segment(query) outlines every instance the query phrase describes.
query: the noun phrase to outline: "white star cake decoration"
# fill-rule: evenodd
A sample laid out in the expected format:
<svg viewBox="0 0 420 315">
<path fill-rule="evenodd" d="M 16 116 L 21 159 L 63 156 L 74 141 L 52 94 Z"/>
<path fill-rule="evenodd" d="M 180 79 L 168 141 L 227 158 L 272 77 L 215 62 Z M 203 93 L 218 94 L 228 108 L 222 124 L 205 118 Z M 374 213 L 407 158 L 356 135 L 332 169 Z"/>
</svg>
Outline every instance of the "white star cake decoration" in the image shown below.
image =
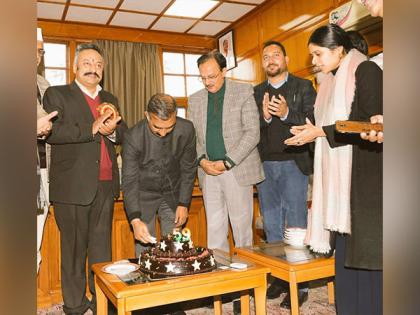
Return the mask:
<svg viewBox="0 0 420 315">
<path fill-rule="evenodd" d="M 166 269 L 167 269 L 166 271 L 167 273 L 171 272 L 175 272 L 175 265 L 172 265 L 171 261 L 169 264 L 165 265 Z"/>
<path fill-rule="evenodd" d="M 160 249 L 164 251 L 165 251 L 165 250 L 167 246 L 164 240 L 160 242 Z"/>
<path fill-rule="evenodd" d="M 182 243 L 178 241 L 176 242 L 174 242 L 176 252 L 177 251 L 179 250 L 182 251 L 183 243 Z"/>
<path fill-rule="evenodd" d="M 195 260 L 194 264 L 191 265 L 194 267 L 194 271 L 199 270 L 200 270 L 200 267 L 201 263 L 196 260 Z"/>
<path fill-rule="evenodd" d="M 145 268 L 149 270 L 150 270 L 151 266 L 151 263 L 149 258 L 148 260 L 144 262 Z"/>
<path fill-rule="evenodd" d="M 214 256 L 211 255 L 210 258 L 210 262 L 211 266 L 214 266 L 215 265 L 215 261 Z"/>
</svg>

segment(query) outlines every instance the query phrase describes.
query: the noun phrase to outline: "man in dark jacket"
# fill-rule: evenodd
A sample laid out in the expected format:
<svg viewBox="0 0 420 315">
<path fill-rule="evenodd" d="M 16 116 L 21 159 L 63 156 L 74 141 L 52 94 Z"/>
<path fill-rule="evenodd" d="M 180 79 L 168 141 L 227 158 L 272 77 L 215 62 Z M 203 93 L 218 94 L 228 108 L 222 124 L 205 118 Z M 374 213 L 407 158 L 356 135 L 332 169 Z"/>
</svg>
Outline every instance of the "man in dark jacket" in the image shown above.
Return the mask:
<svg viewBox="0 0 420 315">
<path fill-rule="evenodd" d="M 155 228 L 155 218 L 157 213 L 160 219 L 162 235 L 166 235 L 176 227 L 182 226 L 186 222 L 188 215 L 188 209 L 191 199 L 197 167 L 196 160 L 196 141 L 194 128 L 191 122 L 176 116 L 176 102 L 172 96 L 164 94 L 155 94 L 150 100 L 147 106 L 146 117 L 128 131 L 125 136 L 122 155 L 123 163 L 122 181 L 125 207 L 128 219 L 133 228 L 135 239 L 145 244 L 154 242 Z M 143 248 L 140 243 L 136 243 L 136 254 L 139 255 Z"/>
<path fill-rule="evenodd" d="M 307 228 L 307 195 L 308 177 L 313 171 L 313 161 L 309 145 L 291 148 L 283 144 L 284 140 L 290 137 L 290 127 L 297 124 L 304 123 L 306 118 L 314 121 L 313 109 L 316 93 L 310 81 L 296 77 L 289 73 L 287 68 L 289 60 L 284 47 L 280 42 L 271 41 L 264 44 L 263 53 L 263 66 L 268 79 L 254 88 L 254 95 L 260 114 L 261 139 L 258 146 L 266 178 L 263 182 L 257 185 L 260 205 L 264 221 L 264 230 L 269 243 L 282 240 L 285 228 L 290 227 Z M 277 298 L 283 290 L 280 281 L 275 281 L 270 287 L 267 294 L 268 298 Z M 307 296 L 307 288 L 300 292 L 299 299 L 300 304 Z M 290 299 L 288 295 L 282 302 L 283 307 L 290 308 Z"/>
<path fill-rule="evenodd" d="M 80 44 L 77 49 L 73 69 L 76 77 L 74 82 L 68 85 L 50 87 L 46 91 L 43 99 L 44 107 L 47 112 L 58 111 L 58 117 L 53 123 L 52 131 L 46 142 L 51 143 L 50 199 L 54 206 L 54 214 L 60 231 L 61 247 L 61 280 L 64 303 L 63 309 L 66 314 L 84 314 L 89 307 L 96 315 L 96 303 L 93 273 L 91 271 L 92 264 L 111 260 L 111 235 L 114 199 L 120 195 L 119 176 L 114 145 L 121 143 L 126 126 L 117 112 L 111 119 L 109 111 L 100 116 L 97 107 L 104 102 L 113 104 L 118 112 L 118 102 L 115 96 L 98 86 L 102 78 L 104 60 L 102 51 L 95 44 Z M 86 298 L 86 260 L 87 256 L 89 264 L 89 288 L 93 296 L 92 301 Z"/>
</svg>

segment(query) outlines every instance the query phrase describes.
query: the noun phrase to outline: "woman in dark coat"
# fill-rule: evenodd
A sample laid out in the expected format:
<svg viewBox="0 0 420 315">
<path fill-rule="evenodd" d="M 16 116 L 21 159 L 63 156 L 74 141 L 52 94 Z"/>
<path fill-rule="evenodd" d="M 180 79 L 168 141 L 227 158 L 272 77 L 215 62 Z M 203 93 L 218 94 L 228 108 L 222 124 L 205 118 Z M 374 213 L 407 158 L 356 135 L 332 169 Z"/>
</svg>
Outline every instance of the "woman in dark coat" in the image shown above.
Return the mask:
<svg viewBox="0 0 420 315">
<path fill-rule="evenodd" d="M 326 74 L 321 84 L 315 105 L 315 126 L 308 120 L 306 125 L 292 127 L 291 132 L 295 135 L 284 142 L 289 145 L 302 145 L 315 140 L 314 178 L 312 208 L 308 222 L 307 244 L 316 252 L 327 253 L 330 249 L 329 241 L 331 232 L 336 233 L 336 291 L 337 313 L 347 315 L 382 314 L 382 144 L 368 142 L 361 139 L 359 135 L 339 134 L 335 131 L 335 120 L 347 120 L 368 121 L 371 116 L 383 113 L 382 102 L 382 70 L 374 63 L 366 60 L 365 56 L 352 48 L 351 43 L 345 31 L 338 26 L 330 24 L 319 28 L 313 32 L 308 42 L 308 47 L 313 59 L 313 64 Z"/>
</svg>

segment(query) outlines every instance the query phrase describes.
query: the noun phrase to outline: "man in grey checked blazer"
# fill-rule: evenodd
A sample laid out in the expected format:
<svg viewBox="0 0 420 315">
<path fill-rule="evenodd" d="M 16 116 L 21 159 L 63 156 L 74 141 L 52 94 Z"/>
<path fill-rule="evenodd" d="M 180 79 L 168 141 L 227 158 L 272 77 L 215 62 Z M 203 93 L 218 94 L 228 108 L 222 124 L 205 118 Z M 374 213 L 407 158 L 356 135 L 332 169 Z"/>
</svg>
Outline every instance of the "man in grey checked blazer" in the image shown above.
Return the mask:
<svg viewBox="0 0 420 315">
<path fill-rule="evenodd" d="M 225 79 L 226 71 L 226 58 L 215 50 L 200 57 L 197 61 L 201 79 L 205 88 L 188 97 L 188 119 L 192 121 L 196 131 L 198 160 L 199 164 L 198 173 L 200 186 L 202 187 L 207 219 L 207 231 L 208 247 L 229 251 L 229 244 L 227 239 L 229 219 L 231 223 L 236 247 L 252 245 L 253 191 L 253 185 L 265 179 L 260 158 L 257 147 L 260 137 L 259 118 L 258 110 L 254 99 L 252 85 L 233 81 Z"/>
</svg>

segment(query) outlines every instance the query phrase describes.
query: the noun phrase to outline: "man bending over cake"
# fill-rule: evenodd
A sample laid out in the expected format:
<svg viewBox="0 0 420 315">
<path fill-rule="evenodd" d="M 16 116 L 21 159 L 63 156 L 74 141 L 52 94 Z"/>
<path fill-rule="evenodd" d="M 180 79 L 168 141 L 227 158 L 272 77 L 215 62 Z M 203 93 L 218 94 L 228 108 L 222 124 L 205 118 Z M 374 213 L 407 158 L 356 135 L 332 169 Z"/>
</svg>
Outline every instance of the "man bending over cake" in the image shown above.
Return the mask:
<svg viewBox="0 0 420 315">
<path fill-rule="evenodd" d="M 177 107 L 174 98 L 170 95 L 158 93 L 151 97 L 147 106 L 146 117 L 129 130 L 125 136 L 122 155 L 123 162 L 122 177 L 122 185 L 126 212 L 133 229 L 136 241 L 136 255 L 139 256 L 144 249 L 144 244 L 155 242 L 155 217 L 159 216 L 162 236 L 172 232 L 174 227 L 180 227 L 186 223 L 197 168 L 196 159 L 196 141 L 194 128 L 191 122 L 176 116 Z"/>
</svg>

